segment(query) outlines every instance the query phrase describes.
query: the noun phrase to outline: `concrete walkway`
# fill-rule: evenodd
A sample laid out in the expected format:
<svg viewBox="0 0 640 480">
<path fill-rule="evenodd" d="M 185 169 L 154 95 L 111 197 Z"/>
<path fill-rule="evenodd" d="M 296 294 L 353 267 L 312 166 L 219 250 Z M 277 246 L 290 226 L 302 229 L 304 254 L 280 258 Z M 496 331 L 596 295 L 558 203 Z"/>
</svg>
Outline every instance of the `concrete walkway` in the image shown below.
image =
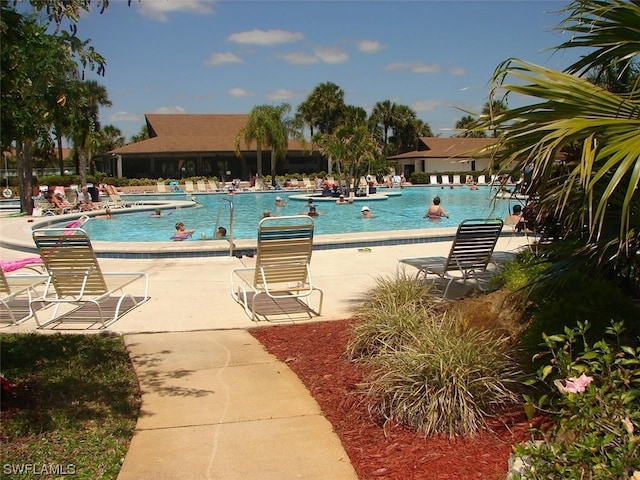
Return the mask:
<svg viewBox="0 0 640 480">
<path fill-rule="evenodd" d="M 301 315 L 277 317 L 257 324 L 249 320 L 242 307 L 233 301 L 230 292 L 230 273 L 233 268 L 253 265 L 254 258 L 216 257 L 208 258 L 132 259 L 100 259 L 104 271 L 144 271 L 149 274 L 151 299 L 110 326 L 106 330 L 123 335 L 142 389 L 142 410 L 119 479 L 261 479 L 357 479 L 340 441 L 313 398 L 289 367 L 269 354 L 246 330 L 259 326 L 287 324 L 311 321 Z M 394 277 L 398 258 L 448 254 L 450 242 L 378 247 L 362 252 L 356 248 L 314 251 L 311 268 L 314 282 L 325 294 L 322 316 L 312 321 L 327 321 L 348 318 L 380 277 Z M 23 219 L 0 218 L 0 234 L 24 232 L 26 245 L 30 236 Z M 499 240 L 496 251 L 514 251 L 526 244 L 526 238 L 507 235 Z M 35 254 L 0 248 L 0 259 L 14 260 Z M 32 319 L 18 326 L 3 327 L 2 332 L 34 331 L 36 326 Z M 66 325 L 65 332 L 87 333 L 96 332 L 81 325 Z M 38 330 L 48 334 L 53 330 Z"/>
</svg>

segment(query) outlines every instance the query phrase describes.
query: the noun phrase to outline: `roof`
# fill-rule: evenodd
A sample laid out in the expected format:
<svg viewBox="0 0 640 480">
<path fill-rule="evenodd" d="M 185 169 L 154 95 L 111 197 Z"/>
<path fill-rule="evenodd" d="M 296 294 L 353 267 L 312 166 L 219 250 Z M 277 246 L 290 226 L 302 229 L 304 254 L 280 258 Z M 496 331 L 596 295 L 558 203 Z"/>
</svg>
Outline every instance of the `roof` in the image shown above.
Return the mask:
<svg viewBox="0 0 640 480">
<path fill-rule="evenodd" d="M 115 149 L 109 152 L 115 154 L 154 154 L 188 152 L 235 152 L 235 139 L 237 135 L 246 124 L 249 118 L 249 114 L 145 114 L 150 137 L 149 139 L 134 143 Z M 295 140 L 289 140 L 289 150 L 303 150 L 303 146 Z M 245 151 L 256 151 L 255 141 L 248 148 L 241 141 L 241 148 Z"/>
<path fill-rule="evenodd" d="M 393 160 L 415 158 L 466 158 L 489 155 L 479 155 L 479 150 L 496 143 L 496 138 L 477 138 L 455 137 L 450 138 L 436 137 L 420 137 L 419 139 L 423 145 L 421 149 L 393 156 L 388 158 Z"/>
</svg>

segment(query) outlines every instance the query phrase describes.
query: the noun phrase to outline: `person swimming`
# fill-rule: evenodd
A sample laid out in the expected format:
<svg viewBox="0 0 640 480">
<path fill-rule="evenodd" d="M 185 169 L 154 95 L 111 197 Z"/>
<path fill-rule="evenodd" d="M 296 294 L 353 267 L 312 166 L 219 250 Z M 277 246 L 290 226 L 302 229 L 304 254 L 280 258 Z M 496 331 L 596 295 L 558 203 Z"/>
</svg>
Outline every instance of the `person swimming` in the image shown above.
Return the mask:
<svg viewBox="0 0 640 480">
<path fill-rule="evenodd" d="M 424 218 L 435 219 L 439 219 L 443 217 L 449 218 L 449 215 L 444 208 L 440 205 L 441 201 L 439 196 L 434 197 L 432 205 L 428 208 L 424 215 Z"/>
<path fill-rule="evenodd" d="M 175 241 L 180 241 L 185 240 L 191 237 L 196 230 L 186 230 L 185 226 L 183 222 L 177 222 L 175 226 L 176 232 L 170 237 Z"/>
</svg>

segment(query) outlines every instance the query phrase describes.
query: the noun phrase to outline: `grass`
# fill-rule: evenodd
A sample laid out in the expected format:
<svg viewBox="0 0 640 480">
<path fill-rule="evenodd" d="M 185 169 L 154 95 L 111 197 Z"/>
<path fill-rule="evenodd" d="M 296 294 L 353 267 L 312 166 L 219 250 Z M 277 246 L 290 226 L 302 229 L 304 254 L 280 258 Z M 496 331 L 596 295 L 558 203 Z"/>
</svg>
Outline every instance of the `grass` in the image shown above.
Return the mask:
<svg viewBox="0 0 640 480">
<path fill-rule="evenodd" d="M 78 479 L 109 479 L 117 477 L 134 431 L 140 404 L 140 394 L 137 380 L 121 337 L 104 335 L 72 335 L 9 334 L 0 336 L 2 374 L 12 384 L 8 397 L 3 396 L 0 431 L 3 478 L 11 478 L 11 473 L 20 478 L 43 478 L 43 472 L 55 471 L 58 476 L 67 473 Z M 27 469 L 18 474 L 20 468 Z"/>
</svg>

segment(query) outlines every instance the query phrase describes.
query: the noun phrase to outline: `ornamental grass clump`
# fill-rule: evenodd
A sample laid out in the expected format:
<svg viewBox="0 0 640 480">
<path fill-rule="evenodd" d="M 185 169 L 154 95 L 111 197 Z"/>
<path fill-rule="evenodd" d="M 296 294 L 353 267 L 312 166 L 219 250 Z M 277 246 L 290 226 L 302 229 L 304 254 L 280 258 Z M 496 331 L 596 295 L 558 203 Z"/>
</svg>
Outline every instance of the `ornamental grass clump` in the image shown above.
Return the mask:
<svg viewBox="0 0 640 480">
<path fill-rule="evenodd" d="M 430 287 L 425 285 L 422 281 L 403 275 L 396 278 L 377 278 L 375 286 L 366 294 L 366 300 L 357 312 L 357 321 L 353 324 L 349 342 L 347 346 L 347 355 L 352 360 L 370 356 L 374 356 L 388 349 L 394 350 L 400 345 L 404 344 L 411 335 L 430 319 L 442 315 L 444 308 L 444 303 L 428 295 Z"/>
<path fill-rule="evenodd" d="M 487 417 L 515 404 L 518 400 L 517 389 L 520 372 L 511 354 L 511 348 L 505 340 L 497 338 L 488 331 L 464 328 L 462 320 L 458 315 L 449 314 L 424 322 L 408 336 L 406 341 L 392 349 L 388 348 L 378 355 L 360 360 L 365 372 L 364 385 L 366 391 L 369 411 L 373 417 L 389 422 L 404 424 L 428 436 L 445 433 L 452 437 L 460 435 L 470 436 L 475 434 L 482 428 Z"/>
<path fill-rule="evenodd" d="M 537 401 L 527 396 L 527 413 L 533 417 L 536 407 L 550 420 L 542 425 L 548 428 L 532 429 L 533 441 L 515 447 L 515 455 L 526 460 L 527 467 L 512 478 L 533 479 L 559 478 L 570 480 L 623 480 L 640 478 L 640 346 L 627 346 L 620 343 L 623 322 L 613 322 L 607 330 L 609 341 L 600 340 L 590 345 L 587 340 L 588 322 L 579 322 L 576 328 L 565 328 L 564 333 L 543 337 L 551 359 L 538 370 L 537 381 L 542 393 Z"/>
</svg>

